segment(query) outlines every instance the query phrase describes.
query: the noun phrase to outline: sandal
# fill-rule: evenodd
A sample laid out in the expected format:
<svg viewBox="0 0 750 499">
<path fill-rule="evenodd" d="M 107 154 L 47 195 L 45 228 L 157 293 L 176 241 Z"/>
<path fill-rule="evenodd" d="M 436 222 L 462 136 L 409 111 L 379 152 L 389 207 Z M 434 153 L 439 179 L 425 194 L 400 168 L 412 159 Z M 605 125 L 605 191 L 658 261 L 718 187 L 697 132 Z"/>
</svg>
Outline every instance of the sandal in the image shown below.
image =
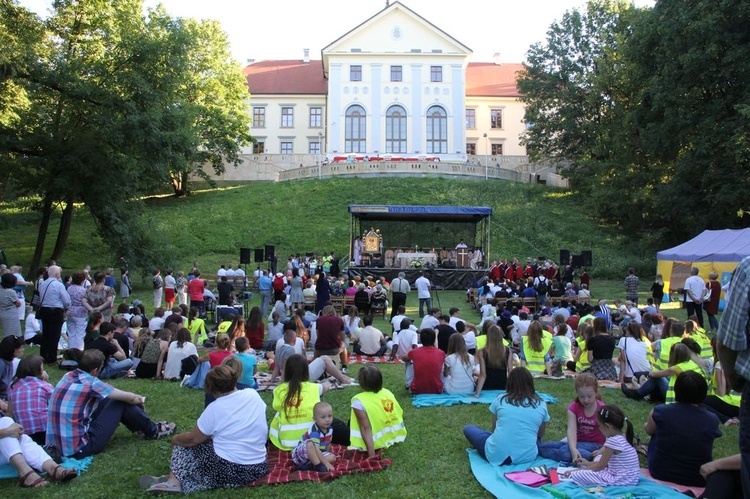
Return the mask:
<svg viewBox="0 0 750 499">
<path fill-rule="evenodd" d="M 176 426 L 174 423 L 170 423 L 166 421 L 161 421 L 156 423 L 157 427 L 157 433 L 149 439 L 159 439 L 163 437 L 171 435 L 174 433 Z"/>
<path fill-rule="evenodd" d="M 157 483 L 146 489 L 146 493 L 151 494 L 160 494 L 164 493 L 171 494 L 182 494 L 183 492 L 179 483 L 177 484 L 170 483 L 169 481 L 164 481 L 166 482 Z"/>
<path fill-rule="evenodd" d="M 78 473 L 76 469 L 72 468 L 65 468 L 59 465 L 54 468 L 54 470 L 49 474 L 49 478 L 51 482 L 56 483 L 68 481 L 73 479 L 77 477 Z"/>
<path fill-rule="evenodd" d="M 146 490 L 157 484 L 166 482 L 168 479 L 167 475 L 158 476 L 142 475 L 139 479 L 139 485 L 141 489 Z"/>
<path fill-rule="evenodd" d="M 24 488 L 41 488 L 50 485 L 48 481 L 41 477 L 34 470 L 30 470 L 32 471 L 27 472 L 24 476 L 19 478 L 18 483 L 19 487 Z M 38 478 L 31 483 L 27 483 L 27 479 L 32 475 L 36 475 Z"/>
</svg>

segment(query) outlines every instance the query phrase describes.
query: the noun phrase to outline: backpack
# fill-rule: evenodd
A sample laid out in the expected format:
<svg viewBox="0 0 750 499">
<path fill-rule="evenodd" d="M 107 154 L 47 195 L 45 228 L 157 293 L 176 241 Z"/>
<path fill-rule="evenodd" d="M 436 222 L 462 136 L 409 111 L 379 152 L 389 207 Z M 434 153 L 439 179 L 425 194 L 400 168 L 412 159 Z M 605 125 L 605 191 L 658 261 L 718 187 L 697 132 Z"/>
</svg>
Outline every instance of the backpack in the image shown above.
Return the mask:
<svg viewBox="0 0 750 499">
<path fill-rule="evenodd" d="M 539 295 L 546 295 L 548 291 L 548 283 L 546 278 L 544 278 L 540 277 L 537 284 L 536 289 Z"/>
<path fill-rule="evenodd" d="M 272 285 L 274 290 L 277 291 L 283 291 L 285 286 L 284 285 L 284 278 L 281 276 L 276 276 L 273 281 Z"/>
</svg>

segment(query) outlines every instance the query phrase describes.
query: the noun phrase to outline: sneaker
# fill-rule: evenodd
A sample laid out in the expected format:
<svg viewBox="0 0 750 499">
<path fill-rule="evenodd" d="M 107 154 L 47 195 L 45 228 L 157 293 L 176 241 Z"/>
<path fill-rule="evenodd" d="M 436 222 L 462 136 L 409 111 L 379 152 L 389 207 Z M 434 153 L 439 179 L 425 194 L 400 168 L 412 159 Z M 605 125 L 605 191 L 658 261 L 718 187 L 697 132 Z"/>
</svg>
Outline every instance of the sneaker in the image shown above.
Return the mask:
<svg viewBox="0 0 750 499">
<path fill-rule="evenodd" d="M 622 383 L 621 385 L 621 389 L 624 395 L 628 398 L 636 400 L 640 400 L 642 397 L 638 394 L 637 390 L 635 390 L 627 386 L 626 384 Z"/>
<path fill-rule="evenodd" d="M 348 368 L 345 366 L 344 365 L 341 369 L 341 372 L 345 374 L 349 373 L 348 372 Z"/>
<path fill-rule="evenodd" d="M 186 373 L 183 377 L 183 378 L 180 383 L 180 386 L 183 387 L 185 386 L 186 382 L 190 379 L 191 375 L 187 374 Z"/>
</svg>

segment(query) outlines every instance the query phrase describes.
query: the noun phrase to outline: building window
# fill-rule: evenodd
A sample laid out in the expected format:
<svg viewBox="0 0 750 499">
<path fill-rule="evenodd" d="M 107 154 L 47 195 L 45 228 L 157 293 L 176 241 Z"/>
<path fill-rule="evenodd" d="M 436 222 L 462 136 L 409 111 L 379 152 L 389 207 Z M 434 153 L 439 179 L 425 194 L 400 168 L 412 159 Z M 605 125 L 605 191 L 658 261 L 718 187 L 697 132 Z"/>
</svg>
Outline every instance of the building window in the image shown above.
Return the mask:
<svg viewBox="0 0 750 499">
<path fill-rule="evenodd" d="M 491 144 L 491 155 L 494 156 L 502 155 L 503 153 L 503 144 L 493 144 L 495 143 Z"/>
<path fill-rule="evenodd" d="M 311 107 L 310 110 L 309 128 L 322 128 L 322 107 Z"/>
<path fill-rule="evenodd" d="M 286 141 L 282 141 L 280 145 L 280 153 L 283 154 L 292 154 L 293 152 L 293 142 Z"/>
<path fill-rule="evenodd" d="M 294 127 L 294 111 L 292 107 L 282 107 L 281 112 L 281 128 L 290 128 Z"/>
<path fill-rule="evenodd" d="M 265 107 L 253 107 L 253 111 L 252 126 L 254 128 L 265 128 L 265 111 L 266 111 Z"/>
<path fill-rule="evenodd" d="M 431 66 L 430 71 L 431 82 L 443 82 L 442 66 Z"/>
<path fill-rule="evenodd" d="M 391 66 L 391 76 L 390 81 L 393 82 L 402 82 L 402 66 L 398 65 L 400 66 Z"/>
<path fill-rule="evenodd" d="M 320 154 L 321 148 L 320 149 L 321 144 L 320 141 L 316 140 L 314 141 L 310 141 L 309 144 L 309 154 Z"/>
<path fill-rule="evenodd" d="M 366 114 L 364 108 L 358 105 L 353 105 L 347 109 L 345 117 L 345 153 L 362 153 L 366 152 Z"/>
<path fill-rule="evenodd" d="M 467 143 L 466 146 L 466 154 L 469 155 L 476 155 L 476 143 Z"/>
<path fill-rule="evenodd" d="M 431 106 L 427 112 L 427 142 L 427 154 L 443 154 L 447 153 L 447 113 L 441 106 Z"/>
<path fill-rule="evenodd" d="M 253 143 L 253 154 L 263 154 L 265 151 L 265 146 L 264 142 L 260 141 Z"/>
<path fill-rule="evenodd" d="M 502 129 L 502 109 L 491 109 L 491 128 L 496 129 Z"/>
<path fill-rule="evenodd" d="M 354 65 L 350 66 L 350 81 L 355 82 L 363 81 L 362 80 L 362 66 L 360 65 Z"/>
<path fill-rule="evenodd" d="M 403 107 L 399 106 L 391 106 L 386 113 L 386 153 L 407 153 L 407 122 L 406 113 Z"/>
<path fill-rule="evenodd" d="M 475 129 L 476 127 L 476 110 L 474 109 L 466 109 L 465 114 L 466 129 Z"/>
</svg>

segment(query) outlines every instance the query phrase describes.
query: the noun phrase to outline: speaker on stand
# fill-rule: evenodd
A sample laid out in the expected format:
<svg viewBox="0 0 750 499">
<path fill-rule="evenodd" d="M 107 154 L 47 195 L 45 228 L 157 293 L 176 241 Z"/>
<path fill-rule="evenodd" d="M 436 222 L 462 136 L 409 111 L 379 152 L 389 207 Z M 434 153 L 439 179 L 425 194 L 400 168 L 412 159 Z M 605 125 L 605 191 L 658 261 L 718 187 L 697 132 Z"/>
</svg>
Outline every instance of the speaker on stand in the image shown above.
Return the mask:
<svg viewBox="0 0 750 499">
<path fill-rule="evenodd" d="M 265 256 L 266 260 L 271 261 L 274 259 L 275 253 L 275 246 L 273 245 L 265 245 Z"/>
<path fill-rule="evenodd" d="M 560 266 L 569 265 L 571 262 L 571 254 L 569 249 L 561 249 L 560 252 L 560 259 L 559 264 Z"/>
<path fill-rule="evenodd" d="M 593 265 L 593 260 L 592 251 L 590 250 L 582 250 L 581 252 L 582 262 L 582 266 L 585 267 L 592 267 Z"/>
<path fill-rule="evenodd" d="M 240 248 L 240 264 L 246 264 L 244 265 L 251 263 L 250 258 L 250 249 L 248 248 Z"/>
<path fill-rule="evenodd" d="M 256 263 L 260 263 L 265 261 L 264 252 L 265 251 L 261 248 L 258 248 L 254 249 L 254 260 Z"/>
</svg>

